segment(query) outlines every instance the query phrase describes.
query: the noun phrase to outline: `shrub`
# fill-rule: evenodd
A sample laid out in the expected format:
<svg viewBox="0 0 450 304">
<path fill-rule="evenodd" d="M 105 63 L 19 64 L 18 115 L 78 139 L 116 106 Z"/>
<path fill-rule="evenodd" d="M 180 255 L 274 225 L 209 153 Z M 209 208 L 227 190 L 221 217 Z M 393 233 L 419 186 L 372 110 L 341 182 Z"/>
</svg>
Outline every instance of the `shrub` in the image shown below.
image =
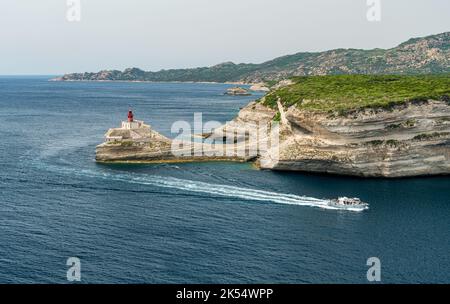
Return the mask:
<svg viewBox="0 0 450 304">
<path fill-rule="evenodd" d="M 270 92 L 260 101 L 267 106 L 274 108 L 279 97 L 285 107 L 295 105 L 300 109 L 318 112 L 336 112 L 342 115 L 366 108 L 376 108 L 391 109 L 397 105 L 409 102 L 425 102 L 430 99 L 441 100 L 447 100 L 450 95 L 450 74 L 440 75 L 418 75 L 410 76 L 388 75 L 341 75 L 296 77 L 292 78 L 294 84 Z"/>
<path fill-rule="evenodd" d="M 281 113 L 279 112 L 277 112 L 274 117 L 273 120 L 275 122 L 280 122 L 281 120 Z"/>
</svg>

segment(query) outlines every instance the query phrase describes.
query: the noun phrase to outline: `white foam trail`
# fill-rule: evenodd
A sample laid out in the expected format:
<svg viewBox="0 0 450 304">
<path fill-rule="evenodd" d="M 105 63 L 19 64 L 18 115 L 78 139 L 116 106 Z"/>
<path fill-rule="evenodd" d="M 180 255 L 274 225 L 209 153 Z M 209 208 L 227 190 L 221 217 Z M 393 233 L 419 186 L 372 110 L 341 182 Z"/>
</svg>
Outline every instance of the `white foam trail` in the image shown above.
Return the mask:
<svg viewBox="0 0 450 304">
<path fill-rule="evenodd" d="M 91 170 L 77 170 L 68 168 L 52 166 L 45 166 L 45 168 L 54 171 L 61 173 L 66 173 L 77 176 L 100 178 L 110 180 L 154 186 L 164 188 L 169 188 L 199 193 L 205 193 L 218 196 L 237 198 L 246 200 L 272 202 L 272 203 L 315 207 L 333 210 L 343 210 L 329 205 L 329 200 L 303 196 L 294 195 L 254 189 L 234 186 L 208 183 L 204 182 L 187 180 L 170 177 L 138 174 L 108 173 L 101 173 Z M 353 209 L 349 208 L 348 211 L 363 211 L 360 209 Z"/>
</svg>

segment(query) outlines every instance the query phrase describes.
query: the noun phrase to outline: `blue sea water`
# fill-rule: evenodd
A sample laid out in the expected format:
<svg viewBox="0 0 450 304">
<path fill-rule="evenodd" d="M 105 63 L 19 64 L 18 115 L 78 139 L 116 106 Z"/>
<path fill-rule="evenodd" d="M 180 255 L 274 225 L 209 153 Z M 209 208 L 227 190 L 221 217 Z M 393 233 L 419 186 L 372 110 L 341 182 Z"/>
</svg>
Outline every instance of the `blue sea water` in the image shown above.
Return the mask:
<svg viewBox="0 0 450 304">
<path fill-rule="evenodd" d="M 227 163 L 196 163 L 169 165 L 101 165 L 94 162 L 95 146 L 103 141 L 103 135 L 109 127 L 118 126 L 131 105 L 137 117 L 146 121 L 163 134 L 173 137 L 169 130 L 174 120 L 192 121 L 194 112 L 203 112 L 203 119 L 225 122 L 232 119 L 240 108 L 256 97 L 231 97 L 222 95 L 228 84 L 114 83 L 49 82 L 47 77 L 0 77 L 0 283 L 66 283 L 67 257 L 79 257 L 82 264 L 82 283 L 367 283 L 368 257 L 378 257 L 381 261 L 382 283 L 450 283 L 450 177 L 418 178 L 393 180 L 369 179 L 264 171 L 255 170 L 251 164 Z M 320 199 L 343 195 L 359 197 L 370 203 L 370 209 L 363 212 L 338 211 L 291 204 L 292 198 L 303 196 Z"/>
</svg>

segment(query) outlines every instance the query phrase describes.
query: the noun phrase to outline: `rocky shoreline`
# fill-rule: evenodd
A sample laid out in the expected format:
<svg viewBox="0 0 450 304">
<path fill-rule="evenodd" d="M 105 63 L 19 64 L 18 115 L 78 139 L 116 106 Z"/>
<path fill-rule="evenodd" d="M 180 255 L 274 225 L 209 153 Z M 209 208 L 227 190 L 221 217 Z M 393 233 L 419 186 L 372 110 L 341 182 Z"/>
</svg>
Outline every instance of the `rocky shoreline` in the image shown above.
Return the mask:
<svg viewBox="0 0 450 304">
<path fill-rule="evenodd" d="M 204 161 L 254 161 L 259 168 L 271 170 L 296 171 L 368 177 L 384 177 L 388 178 L 450 174 L 450 79 L 448 75 L 394 76 L 343 75 L 297 78 L 282 82 L 262 98 L 246 105 L 231 122 L 213 129 L 200 129 L 203 134 L 186 134 L 173 140 L 161 135 L 142 121 L 135 120 L 131 110 L 128 115 L 128 121 L 123 121 L 121 127 L 110 129 L 105 136 L 105 142 L 96 148 L 96 160 L 100 162 L 181 162 Z"/>
<path fill-rule="evenodd" d="M 100 162 L 149 163 L 222 161 L 236 161 L 243 162 L 256 160 L 257 165 L 262 169 L 321 173 L 367 177 L 401 177 L 450 174 L 450 106 L 447 101 L 429 100 L 421 103 L 408 103 L 387 111 L 382 109 L 368 109 L 356 112 L 349 116 L 335 117 L 324 114 L 315 114 L 301 111 L 294 107 L 282 110 L 279 147 L 275 156 L 273 150 L 259 151 L 258 157 L 214 156 L 195 156 L 195 143 L 184 150 L 188 156 L 177 156 L 173 152 L 173 141 L 152 130 L 145 140 L 128 141 L 127 144 L 119 143 L 104 143 L 98 146 L 96 152 L 96 160 Z M 214 131 L 218 134 L 234 133 L 258 122 L 272 124 L 277 111 L 256 102 L 252 102 L 240 111 L 238 116 L 230 123 Z"/>
<path fill-rule="evenodd" d="M 274 170 L 282 170 L 299 171 L 368 177 L 403 177 L 450 174 L 450 107 L 448 102 L 442 101 L 430 100 L 419 104 L 409 103 L 389 110 L 375 109 L 366 109 L 348 116 L 340 117 L 335 117 L 323 114 L 313 114 L 293 108 L 288 108 L 285 112 L 285 119 L 287 123 L 284 127 L 278 158 L 271 158 L 270 154 L 262 156 L 269 159 L 262 168 Z"/>
</svg>

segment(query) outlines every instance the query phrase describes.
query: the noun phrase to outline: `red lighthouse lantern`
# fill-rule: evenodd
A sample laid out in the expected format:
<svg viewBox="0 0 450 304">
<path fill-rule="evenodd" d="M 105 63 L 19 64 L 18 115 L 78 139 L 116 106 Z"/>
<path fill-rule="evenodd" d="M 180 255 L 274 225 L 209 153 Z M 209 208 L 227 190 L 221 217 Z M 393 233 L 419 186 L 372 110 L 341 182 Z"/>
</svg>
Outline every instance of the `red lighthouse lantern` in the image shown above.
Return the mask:
<svg viewBox="0 0 450 304">
<path fill-rule="evenodd" d="M 131 110 L 129 110 L 128 115 L 128 122 L 133 122 L 134 116 Z"/>
</svg>

